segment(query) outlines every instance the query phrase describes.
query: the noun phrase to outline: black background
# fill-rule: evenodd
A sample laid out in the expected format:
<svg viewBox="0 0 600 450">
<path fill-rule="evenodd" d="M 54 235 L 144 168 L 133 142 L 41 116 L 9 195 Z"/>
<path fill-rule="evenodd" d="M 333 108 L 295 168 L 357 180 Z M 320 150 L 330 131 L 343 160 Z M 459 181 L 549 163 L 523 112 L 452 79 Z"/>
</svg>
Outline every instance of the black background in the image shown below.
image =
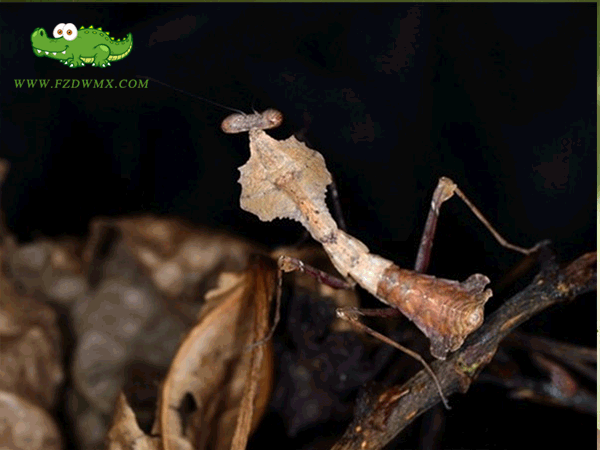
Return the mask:
<svg viewBox="0 0 600 450">
<path fill-rule="evenodd" d="M 299 224 L 290 222 L 263 223 L 239 208 L 238 168 L 249 158 L 247 135 L 224 135 L 218 125 L 230 113 L 151 82 L 143 89 L 63 89 L 16 87 L 14 79 L 96 79 L 135 80 L 137 75 L 149 76 L 212 100 L 248 112 L 274 107 L 284 112 L 285 124 L 270 134 L 281 139 L 302 130 L 309 146 L 321 152 L 337 182 L 349 231 L 379 254 L 411 268 L 437 177 L 444 175 L 453 179 L 509 241 L 527 247 L 542 239 L 551 239 L 563 263 L 596 248 L 594 196 L 596 179 L 595 90 L 596 4 L 577 4 L 385 5 L 162 5 L 56 4 L 0 5 L 0 24 L 2 28 L 0 155 L 13 164 L 1 198 L 9 226 L 23 242 L 40 235 L 85 235 L 90 218 L 100 215 L 118 215 L 144 211 L 181 216 L 197 223 L 225 229 L 270 246 L 294 243 L 303 234 Z M 441 448 L 501 448 L 563 446 L 592 438 L 593 417 L 504 399 L 504 391 L 481 384 L 464 396 L 453 396 Z M 430 273 L 460 281 L 476 271 L 498 280 L 520 257 L 500 247 L 457 199 L 443 206 Z M 53 59 L 34 57 L 29 36 L 39 26 L 50 32 L 60 22 L 104 28 L 117 38 L 133 33 L 133 53 L 108 68 L 69 69 Z M 527 323 L 524 329 L 581 345 L 593 346 L 594 295 L 588 295 L 565 307 L 556 308 Z M 398 441 L 402 448 L 416 447 L 419 433 L 414 431 Z M 488 304 L 488 311 L 496 308 L 503 298 L 496 295 Z M 555 161 L 544 174 L 534 168 Z"/>
</svg>

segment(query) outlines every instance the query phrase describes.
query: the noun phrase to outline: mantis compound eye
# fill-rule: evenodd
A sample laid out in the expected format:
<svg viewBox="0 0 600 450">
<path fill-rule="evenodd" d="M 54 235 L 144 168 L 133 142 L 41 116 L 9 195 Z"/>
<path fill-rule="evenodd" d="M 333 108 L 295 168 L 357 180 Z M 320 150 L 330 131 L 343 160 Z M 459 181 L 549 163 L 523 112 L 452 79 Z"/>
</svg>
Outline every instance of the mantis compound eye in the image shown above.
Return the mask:
<svg viewBox="0 0 600 450">
<path fill-rule="evenodd" d="M 474 311 L 469 317 L 468 322 L 471 326 L 476 327 L 478 327 L 483 321 L 483 316 L 481 312 L 479 311 Z"/>
<path fill-rule="evenodd" d="M 266 125 L 267 123 L 269 127 L 265 127 L 265 129 L 276 128 L 281 124 L 283 120 L 283 116 L 281 112 L 277 110 L 273 109 L 266 109 L 262 114 L 263 119 Z"/>
</svg>

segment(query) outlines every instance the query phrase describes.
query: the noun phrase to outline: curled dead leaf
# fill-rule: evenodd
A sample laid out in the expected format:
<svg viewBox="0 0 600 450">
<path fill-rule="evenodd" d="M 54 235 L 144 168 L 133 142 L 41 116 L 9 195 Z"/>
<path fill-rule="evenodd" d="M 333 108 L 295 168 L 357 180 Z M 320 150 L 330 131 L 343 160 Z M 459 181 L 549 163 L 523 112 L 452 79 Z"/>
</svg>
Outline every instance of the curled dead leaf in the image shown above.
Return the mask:
<svg viewBox="0 0 600 450">
<path fill-rule="evenodd" d="M 272 260 L 259 257 L 253 261 L 249 269 L 241 274 L 223 274 L 218 288 L 208 293 L 197 324 L 183 341 L 173 361 L 162 388 L 159 413 L 159 428 L 165 450 L 186 448 L 182 442 L 189 442 L 189 448 L 226 450 L 230 448 L 240 450 L 244 448 L 250 431 L 256 427 L 267 405 L 270 394 L 273 376 L 273 364 L 272 345 L 270 341 L 251 347 L 266 336 L 269 330 L 269 305 L 275 289 L 275 268 Z M 181 409 L 186 402 L 192 406 L 187 413 Z"/>
</svg>

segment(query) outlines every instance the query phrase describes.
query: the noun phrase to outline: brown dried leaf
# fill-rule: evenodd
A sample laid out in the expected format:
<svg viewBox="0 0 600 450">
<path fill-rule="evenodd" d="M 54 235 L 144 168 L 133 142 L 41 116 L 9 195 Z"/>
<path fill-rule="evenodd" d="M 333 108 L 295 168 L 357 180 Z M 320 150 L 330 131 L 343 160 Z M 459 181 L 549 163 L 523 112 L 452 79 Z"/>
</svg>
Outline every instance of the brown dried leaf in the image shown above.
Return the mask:
<svg viewBox="0 0 600 450">
<path fill-rule="evenodd" d="M 76 301 L 88 288 L 83 271 L 81 257 L 82 244 L 74 239 L 63 239 L 59 240 L 41 239 L 31 243 L 19 246 L 11 239 L 7 239 L 5 247 L 7 251 L 4 260 L 12 282 L 17 284 L 27 294 L 44 301 L 49 300 L 67 306 Z"/>
<path fill-rule="evenodd" d="M 10 169 L 10 164 L 7 160 L 0 158 L 0 197 L 1 199 L 2 186 L 4 183 Z M 0 208 L 0 244 L 4 237 L 8 236 L 8 231 L 6 227 L 6 223 L 4 215 L 4 212 L 2 208 Z"/>
<path fill-rule="evenodd" d="M 0 448 L 10 450 L 62 450 L 62 440 L 58 428 L 53 419 L 44 409 L 28 401 L 14 393 L 0 390 L 0 434 Z"/>
<path fill-rule="evenodd" d="M 275 270 L 272 260 L 256 259 L 247 271 L 241 274 L 223 274 L 219 287 L 206 295 L 206 303 L 197 324 L 181 344 L 165 380 L 161 394 L 159 414 L 159 427 L 163 440 L 164 450 L 173 450 L 185 447 L 183 443 L 187 441 L 189 448 L 226 450 L 230 448 L 243 449 L 249 433 L 258 423 L 267 405 L 271 389 L 273 373 L 273 358 L 271 341 L 266 342 L 249 350 L 249 346 L 265 337 L 269 330 L 268 317 L 270 300 L 275 288 Z M 189 417 L 184 417 L 180 411 L 186 399 L 193 399 L 196 409 Z"/>
<path fill-rule="evenodd" d="M 258 247 L 246 241 L 221 232 L 195 228 L 181 220 L 150 215 L 144 215 L 115 220 L 100 218 L 93 221 L 91 227 L 91 238 L 84 254 L 84 260 L 88 268 L 93 264 L 101 228 L 108 226 L 113 226 L 120 230 L 125 243 L 137 260 L 146 271 L 158 290 L 168 298 L 189 298 L 195 300 L 204 292 L 218 272 L 223 270 L 238 271 L 245 269 L 249 253 L 260 251 Z"/>
<path fill-rule="evenodd" d="M 122 391 L 117 398 L 114 412 L 112 425 L 107 435 L 107 450 L 162 450 L 160 438 L 147 436 L 139 427 L 136 420 L 135 415 L 128 403 L 125 396 Z"/>
<path fill-rule="evenodd" d="M 57 389 L 63 381 L 64 374 L 61 362 L 62 357 L 60 335 L 56 321 L 56 313 L 48 306 L 30 298 L 18 295 L 10 283 L 0 274 L 0 389 L 16 393 L 45 408 L 51 407 L 54 403 Z"/>
</svg>

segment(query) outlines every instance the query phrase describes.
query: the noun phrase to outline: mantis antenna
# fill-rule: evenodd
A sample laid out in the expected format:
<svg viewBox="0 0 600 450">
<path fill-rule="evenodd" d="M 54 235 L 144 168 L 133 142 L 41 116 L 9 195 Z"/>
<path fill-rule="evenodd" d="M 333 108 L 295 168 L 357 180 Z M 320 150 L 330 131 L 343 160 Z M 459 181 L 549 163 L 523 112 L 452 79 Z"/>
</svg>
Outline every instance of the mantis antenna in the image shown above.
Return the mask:
<svg viewBox="0 0 600 450">
<path fill-rule="evenodd" d="M 147 79 L 154 82 L 170 88 L 176 91 L 196 99 L 200 100 L 205 101 L 216 106 L 244 115 L 246 115 L 245 113 L 237 109 L 229 107 L 208 99 L 201 96 L 196 95 L 189 92 L 172 86 L 166 83 L 162 82 L 150 77 L 146 76 L 137 75 L 138 79 L 139 78 Z"/>
</svg>

